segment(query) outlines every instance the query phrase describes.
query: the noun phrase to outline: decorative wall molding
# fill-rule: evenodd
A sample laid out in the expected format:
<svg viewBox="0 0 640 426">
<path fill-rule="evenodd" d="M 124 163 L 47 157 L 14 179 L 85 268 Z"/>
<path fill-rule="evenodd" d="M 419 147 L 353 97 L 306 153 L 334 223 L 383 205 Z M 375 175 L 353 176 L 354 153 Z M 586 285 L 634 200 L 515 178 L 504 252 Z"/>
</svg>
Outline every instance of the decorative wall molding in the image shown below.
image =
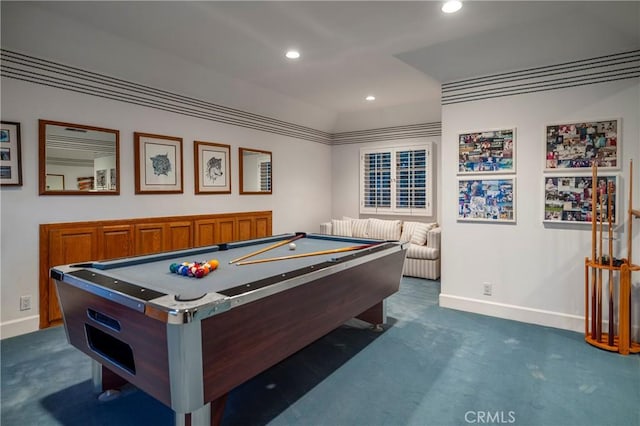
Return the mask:
<svg viewBox="0 0 640 426">
<path fill-rule="evenodd" d="M 47 86 L 123 102 L 217 122 L 243 127 L 325 144 L 331 144 L 331 134 L 323 131 L 212 103 L 120 79 L 7 50 L 1 48 L 1 76 Z"/>
<path fill-rule="evenodd" d="M 124 80 L 4 49 L 0 49 L 1 66 L 0 75 L 4 78 L 9 78 L 123 102 L 217 122 L 271 133 L 329 145 L 352 143 L 362 143 L 393 139 L 401 139 L 441 135 L 440 123 L 427 123 L 352 132 L 337 133 L 333 134 L 308 127 L 236 109 Z"/>
<path fill-rule="evenodd" d="M 581 86 L 640 77 L 640 49 L 628 52 L 614 54 L 548 66 L 539 67 L 445 83 L 442 86 L 441 104 L 446 105 L 479 100 Z"/>
<path fill-rule="evenodd" d="M 433 122 L 382 128 L 366 130 L 336 133 L 332 134 L 332 144 L 337 145 L 375 142 L 402 139 L 418 138 L 422 137 L 437 136 L 441 136 L 441 122 Z"/>
</svg>

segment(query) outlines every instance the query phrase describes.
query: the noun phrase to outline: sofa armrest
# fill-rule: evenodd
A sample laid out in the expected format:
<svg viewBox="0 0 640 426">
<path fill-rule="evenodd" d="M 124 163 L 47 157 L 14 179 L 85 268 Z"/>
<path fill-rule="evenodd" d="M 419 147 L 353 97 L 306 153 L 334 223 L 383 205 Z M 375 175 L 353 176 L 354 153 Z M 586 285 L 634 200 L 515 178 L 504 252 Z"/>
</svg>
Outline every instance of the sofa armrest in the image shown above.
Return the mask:
<svg viewBox="0 0 640 426">
<path fill-rule="evenodd" d="M 320 224 L 320 234 L 328 235 L 332 235 L 332 222 L 325 222 Z"/>
<path fill-rule="evenodd" d="M 427 236 L 427 240 L 425 245 L 430 248 L 440 250 L 441 233 L 441 229 L 439 226 L 428 231 Z"/>
</svg>

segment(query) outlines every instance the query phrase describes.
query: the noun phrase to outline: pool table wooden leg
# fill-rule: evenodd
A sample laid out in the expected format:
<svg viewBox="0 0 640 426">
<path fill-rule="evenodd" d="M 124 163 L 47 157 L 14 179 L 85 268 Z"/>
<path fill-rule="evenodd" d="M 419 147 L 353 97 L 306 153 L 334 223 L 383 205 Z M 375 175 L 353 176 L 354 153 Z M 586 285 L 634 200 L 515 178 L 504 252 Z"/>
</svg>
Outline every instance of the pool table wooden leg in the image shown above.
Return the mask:
<svg viewBox="0 0 640 426">
<path fill-rule="evenodd" d="M 209 424 L 211 426 L 220 426 L 222 421 L 225 406 L 228 394 L 226 394 L 221 397 L 205 405 L 195 413 L 190 413 L 179 416 L 176 414 L 175 426 L 197 426 Z"/>
<path fill-rule="evenodd" d="M 98 397 L 102 400 L 111 399 L 117 395 L 122 387 L 128 384 L 128 382 L 95 360 L 92 359 L 92 384 L 94 392 L 101 395 Z"/>
<path fill-rule="evenodd" d="M 382 331 L 383 329 L 382 325 L 386 323 L 386 299 L 384 299 L 355 317 L 358 319 L 370 323 L 375 331 Z"/>
<path fill-rule="evenodd" d="M 208 423 L 212 426 L 219 426 L 221 424 L 228 395 L 227 393 L 219 398 L 205 405 L 196 412 L 181 415 L 176 412 L 175 419 L 175 426 L 199 426 Z M 101 395 L 98 398 L 109 399 L 117 397 L 120 389 L 129 383 L 127 381 L 107 368 L 103 365 L 92 359 L 92 383 L 95 392 Z"/>
</svg>

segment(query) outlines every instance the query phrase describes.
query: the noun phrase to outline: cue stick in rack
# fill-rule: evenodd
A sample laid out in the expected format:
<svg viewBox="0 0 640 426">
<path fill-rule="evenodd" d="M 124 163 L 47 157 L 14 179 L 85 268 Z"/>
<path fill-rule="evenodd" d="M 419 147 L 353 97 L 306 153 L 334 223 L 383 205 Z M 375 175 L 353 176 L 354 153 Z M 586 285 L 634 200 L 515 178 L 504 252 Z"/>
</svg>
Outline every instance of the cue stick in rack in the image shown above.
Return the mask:
<svg viewBox="0 0 640 426">
<path fill-rule="evenodd" d="M 598 281 L 597 288 L 598 286 L 597 305 L 597 340 L 600 341 L 602 333 L 602 289 L 603 275 L 602 268 L 598 268 Z M 599 251 L 598 264 L 602 266 L 603 246 L 603 233 L 604 211 L 604 187 L 600 191 L 600 198 L 599 203 L 600 209 L 599 232 L 600 230 L 599 241 Z"/>
<path fill-rule="evenodd" d="M 351 251 L 359 250 L 369 248 L 377 245 L 381 243 L 375 243 L 373 244 L 369 244 L 356 246 L 352 246 L 335 249 L 326 250 L 299 254 L 279 257 L 251 260 L 238 262 L 235 264 L 239 266 L 246 265 L 255 264 L 276 261 L 293 259 L 313 256 L 329 254 Z"/>
<path fill-rule="evenodd" d="M 609 182 L 607 186 L 607 206 L 609 246 L 609 279 L 608 277 L 609 302 L 608 307 L 609 311 L 608 338 L 608 344 L 613 347 L 614 341 L 614 322 L 613 287 L 613 237 L 612 214 L 612 210 L 613 182 Z"/>
<path fill-rule="evenodd" d="M 597 188 L 597 165 L 594 159 L 592 167 L 592 182 L 591 186 L 592 194 L 591 192 L 592 202 L 592 256 L 591 260 L 592 264 L 592 277 L 591 300 L 591 338 L 596 339 L 596 318 L 595 314 L 596 308 L 596 297 L 597 269 L 595 265 L 597 253 L 596 224 L 597 210 L 596 212 Z"/>
<path fill-rule="evenodd" d="M 306 234 L 302 233 L 288 240 L 284 240 L 262 249 L 253 252 L 229 261 L 229 265 L 265 252 L 284 245 L 289 244 L 297 240 L 306 236 Z"/>
<path fill-rule="evenodd" d="M 633 202 L 633 161 L 634 160 L 630 159 L 629 186 L 629 202 L 628 225 L 628 237 L 627 244 L 628 252 L 627 261 L 629 266 L 633 265 L 632 258 L 632 222 L 634 217 Z M 632 305 L 630 298 L 628 303 L 629 309 L 629 323 L 628 325 L 630 331 L 631 329 Z M 638 217 L 640 218 L 640 214 Z M 629 274 L 631 273 L 629 270 Z"/>
</svg>

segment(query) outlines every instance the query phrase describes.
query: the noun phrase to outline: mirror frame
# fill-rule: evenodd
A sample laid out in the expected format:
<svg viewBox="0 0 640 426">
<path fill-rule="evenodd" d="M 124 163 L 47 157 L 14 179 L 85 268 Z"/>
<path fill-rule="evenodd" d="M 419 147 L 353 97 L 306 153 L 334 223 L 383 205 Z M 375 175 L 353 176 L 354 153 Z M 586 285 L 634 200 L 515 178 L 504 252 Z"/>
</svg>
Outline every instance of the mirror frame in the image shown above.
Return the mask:
<svg viewBox="0 0 640 426">
<path fill-rule="evenodd" d="M 273 155 L 271 151 L 268 151 L 250 148 L 244 148 L 240 147 L 239 150 L 239 193 L 242 195 L 269 195 L 273 193 Z M 270 156 L 271 168 L 271 187 L 269 191 L 251 191 L 245 190 L 244 185 L 244 159 L 243 154 L 246 152 L 252 152 L 264 154 L 268 154 Z"/>
<path fill-rule="evenodd" d="M 120 171 L 119 130 L 98 127 L 78 124 L 40 119 L 39 122 L 39 195 L 120 195 Z M 116 190 L 110 190 L 90 191 L 78 190 L 46 190 L 46 178 L 47 174 L 46 161 L 46 129 L 47 125 L 54 125 L 96 131 L 107 132 L 115 135 Z"/>
</svg>

